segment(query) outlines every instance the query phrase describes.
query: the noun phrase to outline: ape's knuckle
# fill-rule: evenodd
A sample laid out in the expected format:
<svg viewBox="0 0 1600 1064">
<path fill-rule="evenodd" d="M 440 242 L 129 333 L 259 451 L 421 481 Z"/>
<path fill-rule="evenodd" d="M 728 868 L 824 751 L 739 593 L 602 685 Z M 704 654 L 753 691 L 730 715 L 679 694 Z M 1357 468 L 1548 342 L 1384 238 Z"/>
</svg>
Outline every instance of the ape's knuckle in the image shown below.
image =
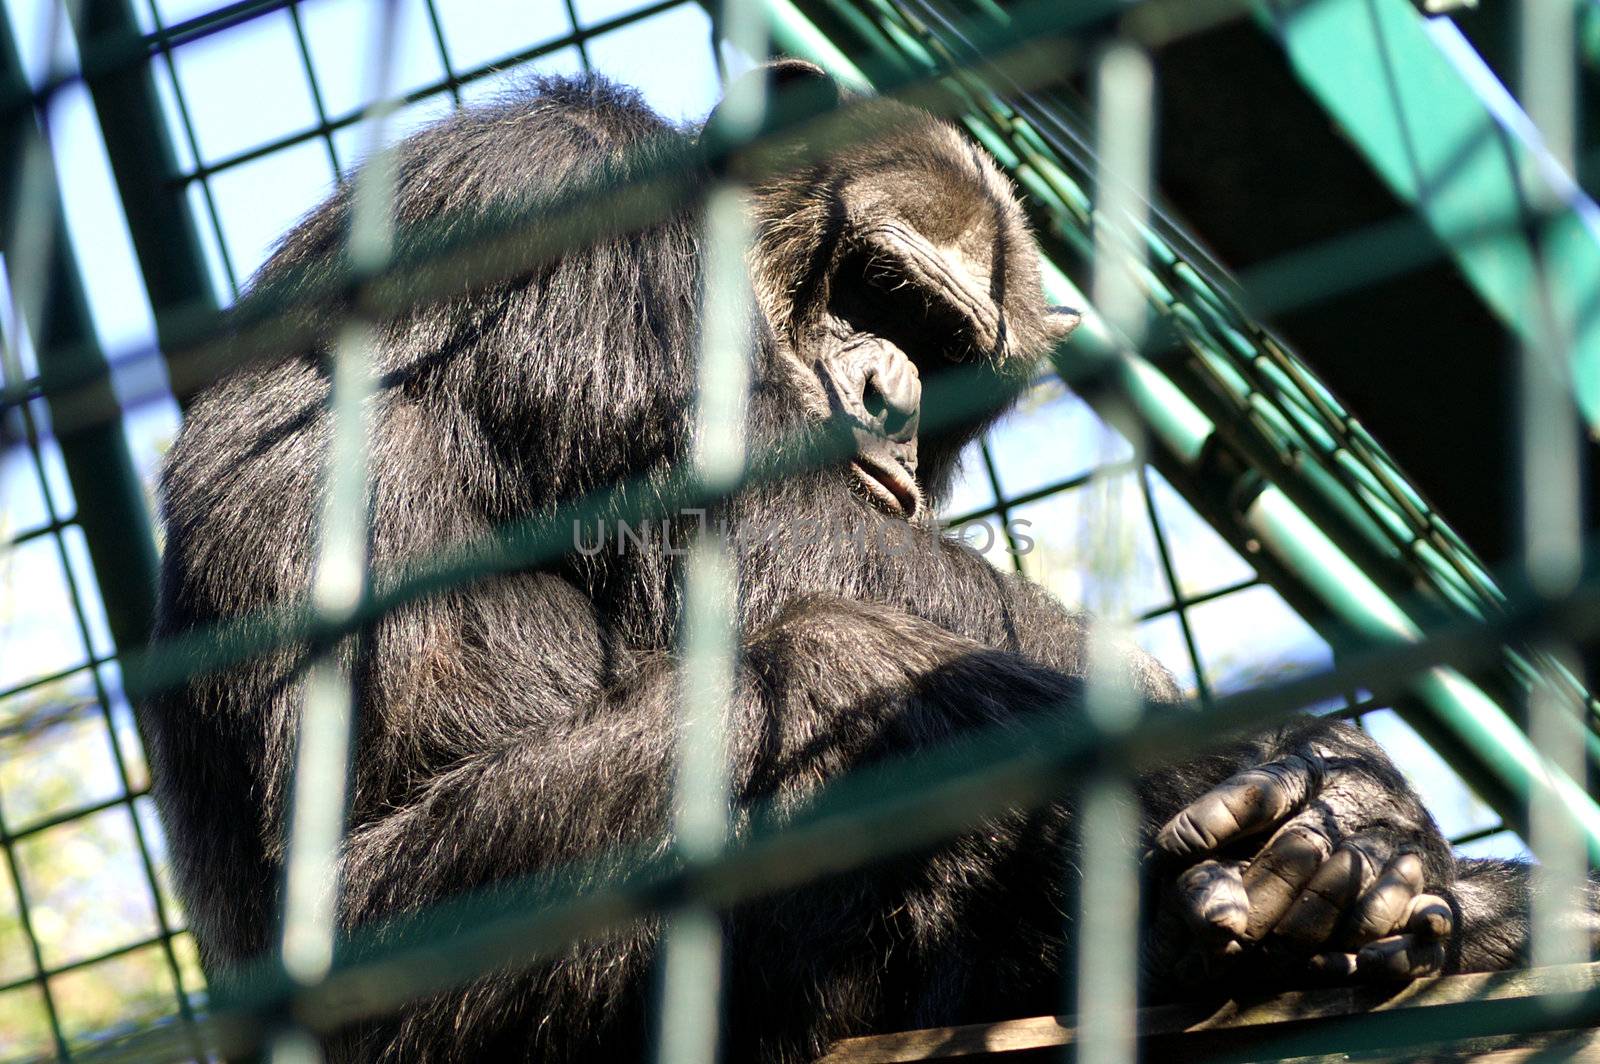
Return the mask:
<svg viewBox="0 0 1600 1064">
<path fill-rule="evenodd" d="M 1301 942 L 1320 941 L 1326 938 L 1341 911 L 1338 900 L 1313 885 L 1308 885 L 1295 899 L 1288 912 L 1274 930 L 1280 935 Z"/>
<path fill-rule="evenodd" d="M 1168 851 L 1178 855 L 1207 852 L 1215 848 L 1217 840 L 1203 825 L 1203 821 L 1193 806 L 1178 813 L 1161 833 L 1161 842 Z"/>
<path fill-rule="evenodd" d="M 1295 853 L 1310 852 L 1325 861 L 1334 853 L 1335 845 L 1333 834 L 1329 827 L 1321 821 L 1303 820 L 1292 823 L 1284 829 L 1285 844 Z"/>
<path fill-rule="evenodd" d="M 1389 869 L 1398 880 L 1415 891 L 1424 888 L 1424 865 L 1421 857 L 1413 851 L 1406 850 L 1397 855 L 1391 862 Z"/>
<path fill-rule="evenodd" d="M 1418 896 L 1413 905 L 1413 915 L 1409 925 L 1414 932 L 1436 940 L 1450 937 L 1454 929 L 1454 915 L 1448 903 L 1442 898 L 1431 895 Z"/>
<path fill-rule="evenodd" d="M 1390 934 L 1398 924 L 1399 913 L 1393 908 L 1368 907 L 1362 910 L 1353 930 L 1358 940 L 1369 940 Z"/>
<path fill-rule="evenodd" d="M 1291 899 L 1301 888 L 1305 880 L 1302 869 L 1289 862 L 1264 855 L 1252 867 L 1250 895 L 1253 907 L 1272 906 Z"/>
<path fill-rule="evenodd" d="M 1368 836 L 1357 836 L 1343 839 L 1339 842 L 1335 855 L 1343 859 L 1364 884 L 1375 880 L 1381 873 L 1387 863 L 1384 854 L 1387 848 L 1380 842 Z"/>
<path fill-rule="evenodd" d="M 1192 891 L 1210 888 L 1214 885 L 1229 878 L 1229 868 L 1218 861 L 1208 859 L 1189 867 L 1179 874 L 1177 881 L 1180 889 Z"/>
</svg>

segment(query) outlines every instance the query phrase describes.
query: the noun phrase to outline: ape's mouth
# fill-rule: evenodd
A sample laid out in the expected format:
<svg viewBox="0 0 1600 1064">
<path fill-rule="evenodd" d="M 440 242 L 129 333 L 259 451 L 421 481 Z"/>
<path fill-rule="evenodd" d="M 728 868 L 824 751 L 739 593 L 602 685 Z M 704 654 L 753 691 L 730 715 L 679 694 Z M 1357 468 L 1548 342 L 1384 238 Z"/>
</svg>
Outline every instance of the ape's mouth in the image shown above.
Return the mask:
<svg viewBox="0 0 1600 1064">
<path fill-rule="evenodd" d="M 884 512 L 909 519 L 917 513 L 921 503 L 921 494 L 914 478 L 898 461 L 880 462 L 868 457 L 859 455 L 851 460 L 852 471 L 857 482 L 874 505 Z"/>
</svg>

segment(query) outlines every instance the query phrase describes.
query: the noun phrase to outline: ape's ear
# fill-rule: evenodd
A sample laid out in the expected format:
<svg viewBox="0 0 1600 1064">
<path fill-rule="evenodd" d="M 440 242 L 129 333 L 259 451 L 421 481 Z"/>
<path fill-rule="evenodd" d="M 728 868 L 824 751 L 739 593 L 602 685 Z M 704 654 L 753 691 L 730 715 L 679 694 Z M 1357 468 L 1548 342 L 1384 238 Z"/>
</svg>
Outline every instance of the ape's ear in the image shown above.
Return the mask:
<svg viewBox="0 0 1600 1064">
<path fill-rule="evenodd" d="M 838 82 L 820 66 L 802 59 L 785 58 L 773 61 L 748 71 L 729 85 L 723 101 L 709 115 L 702 131 L 702 139 L 714 143 L 723 137 L 731 102 L 746 94 L 757 84 L 765 84 L 769 126 L 775 117 L 780 122 L 786 117 L 818 114 L 837 106 L 845 95 Z"/>
<path fill-rule="evenodd" d="M 1058 343 L 1066 339 L 1081 324 L 1082 316 L 1079 311 L 1063 306 L 1051 306 L 1046 308 L 1045 319 L 1046 330 L 1053 341 Z"/>
<path fill-rule="evenodd" d="M 827 94 L 828 103 L 838 104 L 841 94 L 839 85 L 823 68 L 806 60 L 791 58 L 785 58 L 770 62 L 761 68 L 748 72 L 744 77 L 763 75 L 767 78 L 768 91 L 778 97 L 798 85 L 809 83 L 821 87 Z"/>
</svg>

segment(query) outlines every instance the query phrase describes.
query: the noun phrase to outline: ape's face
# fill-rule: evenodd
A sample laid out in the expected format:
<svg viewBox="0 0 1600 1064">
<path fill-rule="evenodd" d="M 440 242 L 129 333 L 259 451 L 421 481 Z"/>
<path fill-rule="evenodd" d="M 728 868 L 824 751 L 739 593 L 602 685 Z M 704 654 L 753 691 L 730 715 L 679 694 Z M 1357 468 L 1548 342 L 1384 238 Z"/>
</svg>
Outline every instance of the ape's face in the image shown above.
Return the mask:
<svg viewBox="0 0 1600 1064">
<path fill-rule="evenodd" d="M 923 397 L 939 376 L 962 367 L 1023 378 L 1078 323 L 1078 314 L 1043 304 L 1036 249 L 1007 179 L 953 128 L 911 108 L 880 101 L 873 104 L 875 125 L 893 132 L 757 187 L 752 198 L 759 232 L 751 260 L 759 296 L 809 410 L 850 436 L 855 452 L 845 471 L 861 494 L 888 514 L 916 520 L 947 487 L 960 448 L 982 426 L 982 416 L 949 420 L 927 432 Z"/>
</svg>

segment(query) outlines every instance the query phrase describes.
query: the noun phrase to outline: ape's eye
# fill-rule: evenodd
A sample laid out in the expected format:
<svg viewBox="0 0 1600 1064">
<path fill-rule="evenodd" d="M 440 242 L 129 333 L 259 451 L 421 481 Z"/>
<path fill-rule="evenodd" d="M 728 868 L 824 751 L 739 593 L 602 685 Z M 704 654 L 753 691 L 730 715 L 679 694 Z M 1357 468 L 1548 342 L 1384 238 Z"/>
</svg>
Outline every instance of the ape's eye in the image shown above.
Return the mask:
<svg viewBox="0 0 1600 1064">
<path fill-rule="evenodd" d="M 876 247 L 863 248 L 848 253 L 833 278 L 828 311 L 855 331 L 883 337 L 905 352 L 925 376 L 955 362 L 969 358 L 979 346 L 977 325 L 970 316 L 953 304 L 944 290 L 926 279 L 927 270 Z"/>
</svg>

